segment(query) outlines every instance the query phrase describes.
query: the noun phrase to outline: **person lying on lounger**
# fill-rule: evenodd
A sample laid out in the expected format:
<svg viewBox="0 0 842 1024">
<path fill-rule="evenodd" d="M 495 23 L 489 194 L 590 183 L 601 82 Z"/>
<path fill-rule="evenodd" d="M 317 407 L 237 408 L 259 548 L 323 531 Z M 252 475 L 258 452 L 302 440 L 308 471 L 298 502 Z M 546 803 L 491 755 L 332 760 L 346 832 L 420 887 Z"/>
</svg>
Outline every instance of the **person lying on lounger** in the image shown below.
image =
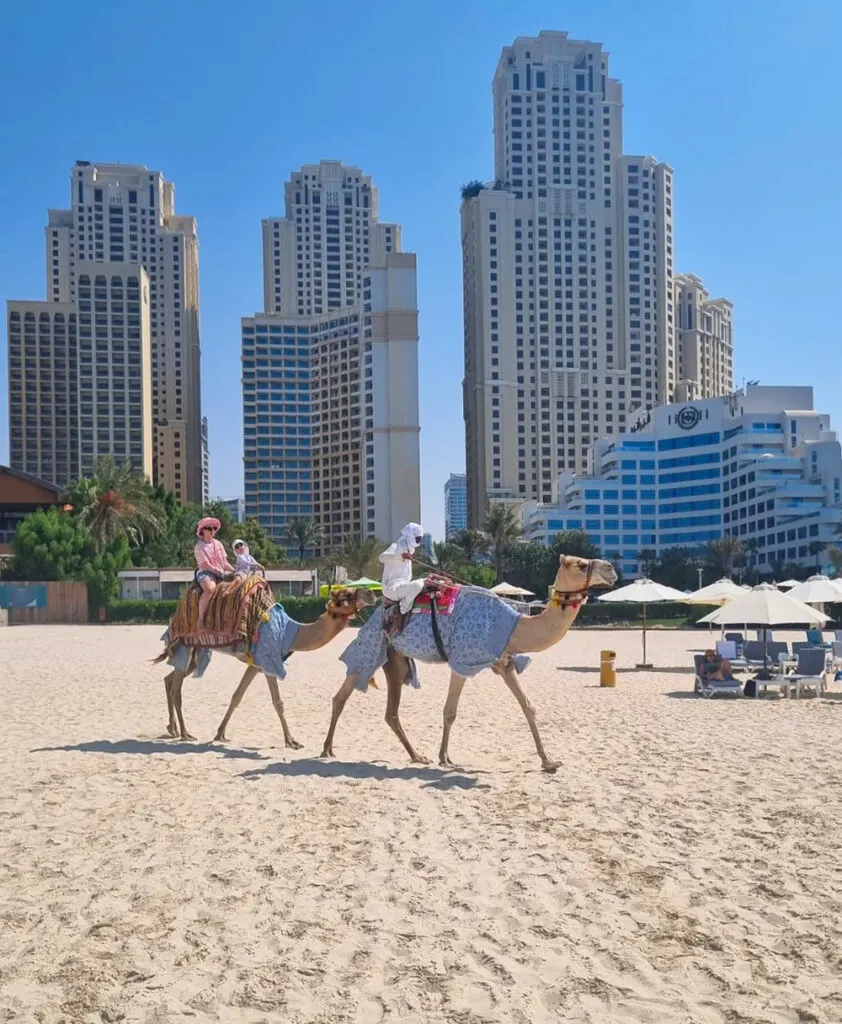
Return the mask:
<svg viewBox="0 0 842 1024">
<path fill-rule="evenodd" d="M 700 676 L 703 681 L 721 681 L 736 682 L 733 675 L 733 671 L 729 660 L 723 658 L 712 649 L 707 649 L 700 667 Z"/>
</svg>

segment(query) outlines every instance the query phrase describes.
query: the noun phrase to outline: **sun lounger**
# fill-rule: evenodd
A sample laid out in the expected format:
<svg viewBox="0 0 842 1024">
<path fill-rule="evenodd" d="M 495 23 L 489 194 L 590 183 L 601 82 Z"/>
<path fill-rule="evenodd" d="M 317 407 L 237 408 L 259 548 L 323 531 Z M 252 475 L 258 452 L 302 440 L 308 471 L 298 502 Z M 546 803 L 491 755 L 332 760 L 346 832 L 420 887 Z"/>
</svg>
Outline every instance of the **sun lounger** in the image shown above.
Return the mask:
<svg viewBox="0 0 842 1024">
<path fill-rule="evenodd" d="M 717 694 L 727 693 L 736 696 L 743 696 L 743 686 L 738 680 L 732 679 L 721 680 L 713 679 L 702 679 L 701 674 L 701 667 L 704 661 L 704 654 L 695 654 L 694 659 L 695 671 L 694 692 L 702 697 L 710 698 Z"/>
<path fill-rule="evenodd" d="M 815 689 L 817 697 L 823 695 L 826 690 L 826 651 L 822 648 L 804 649 L 799 652 L 796 670 L 783 678 L 795 687 L 796 697 L 800 697 L 803 688 Z"/>
</svg>

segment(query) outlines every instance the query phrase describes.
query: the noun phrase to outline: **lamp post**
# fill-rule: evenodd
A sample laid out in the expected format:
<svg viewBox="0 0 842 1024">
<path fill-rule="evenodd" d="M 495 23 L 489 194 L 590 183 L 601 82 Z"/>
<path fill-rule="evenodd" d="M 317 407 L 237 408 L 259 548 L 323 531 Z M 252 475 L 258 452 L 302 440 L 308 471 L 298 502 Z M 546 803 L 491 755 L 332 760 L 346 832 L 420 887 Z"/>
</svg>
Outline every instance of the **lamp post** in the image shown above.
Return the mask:
<svg viewBox="0 0 842 1024">
<path fill-rule="evenodd" d="M 703 567 L 700 565 L 697 566 L 698 580 L 698 589 L 701 589 L 703 584 Z"/>
</svg>

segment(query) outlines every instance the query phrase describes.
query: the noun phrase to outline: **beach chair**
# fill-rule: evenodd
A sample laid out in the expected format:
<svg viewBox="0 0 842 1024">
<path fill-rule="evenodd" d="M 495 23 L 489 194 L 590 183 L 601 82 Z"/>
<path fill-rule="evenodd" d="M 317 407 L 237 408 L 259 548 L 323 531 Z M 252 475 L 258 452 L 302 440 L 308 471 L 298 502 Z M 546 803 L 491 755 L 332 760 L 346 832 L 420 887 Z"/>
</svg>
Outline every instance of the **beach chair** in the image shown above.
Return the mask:
<svg viewBox="0 0 842 1024">
<path fill-rule="evenodd" d="M 842 643 L 842 630 L 835 630 L 834 633 L 834 638 L 835 642 Z"/>
<path fill-rule="evenodd" d="M 774 639 L 772 630 L 765 627 L 761 628 L 758 628 L 756 632 L 757 637 L 757 641 L 761 643 L 770 644 L 774 642 Z"/>
<path fill-rule="evenodd" d="M 743 634 L 738 632 L 728 632 L 724 634 L 724 639 L 727 641 L 733 641 L 737 646 L 737 652 L 738 656 L 742 656 L 742 651 L 745 640 Z"/>
<path fill-rule="evenodd" d="M 701 667 L 704 660 L 704 654 L 694 654 L 694 661 L 695 670 L 694 691 L 699 696 L 710 698 L 717 694 L 729 693 L 733 696 L 743 696 L 743 685 L 735 679 L 727 680 L 704 680 L 701 676 Z"/>
<path fill-rule="evenodd" d="M 790 684 L 794 684 L 796 698 L 800 697 L 803 688 L 814 689 L 817 696 L 823 695 L 826 690 L 826 653 L 824 649 L 813 647 L 799 652 L 796 670 L 783 678 Z"/>
<path fill-rule="evenodd" d="M 764 659 L 765 646 L 763 642 L 759 641 L 746 641 L 743 650 L 743 655 L 748 668 L 762 668 L 766 663 Z"/>
<path fill-rule="evenodd" d="M 716 642 L 716 652 L 721 658 L 729 660 L 733 669 L 738 670 L 746 670 L 747 664 L 743 652 L 739 650 L 736 641 L 727 640 L 721 640 Z"/>
<path fill-rule="evenodd" d="M 842 642 L 834 642 L 832 645 L 832 669 L 834 673 L 834 679 L 839 680 L 842 676 Z"/>
<path fill-rule="evenodd" d="M 828 647 L 829 645 L 825 644 L 822 631 L 817 628 L 810 628 L 806 632 L 808 643 L 814 646 L 821 647 Z"/>
</svg>

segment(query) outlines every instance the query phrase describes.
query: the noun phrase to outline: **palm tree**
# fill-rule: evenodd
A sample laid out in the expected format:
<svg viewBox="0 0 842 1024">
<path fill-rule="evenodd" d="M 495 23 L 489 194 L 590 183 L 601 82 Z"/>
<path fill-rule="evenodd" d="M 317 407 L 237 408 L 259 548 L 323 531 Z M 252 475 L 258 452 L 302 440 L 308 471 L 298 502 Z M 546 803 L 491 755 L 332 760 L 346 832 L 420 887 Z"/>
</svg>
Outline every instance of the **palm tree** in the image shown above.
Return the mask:
<svg viewBox="0 0 842 1024">
<path fill-rule="evenodd" d="M 735 562 L 739 556 L 743 554 L 744 546 L 739 538 L 730 535 L 726 535 L 709 543 L 707 552 L 708 560 L 713 567 L 724 576 L 728 578 L 732 577 Z"/>
<path fill-rule="evenodd" d="M 69 486 L 65 498 L 73 513 L 90 531 L 97 551 L 102 551 L 116 540 L 125 538 L 132 546 L 138 546 L 162 533 L 166 525 L 166 512 L 154 499 L 151 487 L 146 478 L 133 470 L 128 462 L 118 466 L 110 456 L 96 460 L 93 478 L 81 478 Z"/>
<path fill-rule="evenodd" d="M 643 549 L 638 554 L 637 558 L 639 571 L 643 576 L 651 578 L 657 564 L 657 552 L 653 549 Z"/>
<path fill-rule="evenodd" d="M 510 505 L 501 503 L 492 503 L 485 514 L 483 525 L 483 530 L 489 540 L 489 544 L 496 570 L 496 582 L 501 582 L 503 562 L 506 548 L 521 537 L 522 530 L 515 511 Z"/>
<path fill-rule="evenodd" d="M 809 552 L 811 556 L 816 558 L 816 571 L 818 574 L 821 570 L 821 561 L 820 557 L 826 546 L 824 542 L 816 540 L 812 540 L 809 545 Z"/>
<path fill-rule="evenodd" d="M 445 541 L 443 542 L 434 542 L 433 547 L 433 554 L 438 568 L 444 573 L 452 573 L 461 569 L 465 560 L 464 552 L 456 544 Z"/>
<path fill-rule="evenodd" d="M 303 563 L 305 550 L 313 549 L 321 545 L 323 538 L 323 533 L 320 525 L 314 520 L 304 517 L 294 517 L 287 522 L 284 529 L 283 539 L 290 549 L 297 552 L 299 566 Z"/>
<path fill-rule="evenodd" d="M 337 556 L 341 564 L 345 566 L 351 579 L 355 580 L 367 576 L 374 576 L 378 570 L 378 556 L 386 546 L 376 538 L 349 537 L 345 539 L 344 544 Z"/>
<path fill-rule="evenodd" d="M 486 554 L 490 548 L 489 539 L 482 531 L 466 529 L 457 533 L 452 537 L 451 542 L 463 552 L 468 562 L 473 562 L 476 556 Z"/>
</svg>

